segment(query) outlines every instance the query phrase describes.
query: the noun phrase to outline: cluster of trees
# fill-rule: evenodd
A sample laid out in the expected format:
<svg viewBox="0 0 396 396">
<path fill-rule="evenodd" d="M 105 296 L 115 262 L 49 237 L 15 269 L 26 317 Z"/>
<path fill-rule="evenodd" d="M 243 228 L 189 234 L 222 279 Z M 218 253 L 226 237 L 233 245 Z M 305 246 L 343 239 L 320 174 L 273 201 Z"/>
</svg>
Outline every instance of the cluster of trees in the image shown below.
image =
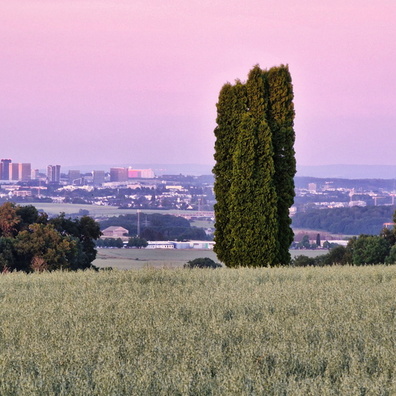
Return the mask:
<svg viewBox="0 0 396 396">
<path fill-rule="evenodd" d="M 361 207 L 341 208 L 314 210 L 304 213 L 297 213 L 293 218 L 293 227 L 318 230 L 323 230 L 334 233 L 349 235 L 372 234 L 379 234 L 384 223 L 389 222 L 392 217 L 394 208 L 389 206 L 368 206 L 366 207 Z"/>
<path fill-rule="evenodd" d="M 152 241 L 159 240 L 189 240 L 193 239 L 198 240 L 206 240 L 210 239 L 202 228 L 192 227 L 190 223 L 187 219 L 178 216 L 157 214 L 150 214 L 140 213 L 140 230 L 139 237 Z M 121 226 L 128 230 L 130 235 L 138 235 L 137 214 L 128 214 L 124 215 L 111 217 L 109 219 L 101 221 L 100 224 L 102 230 L 110 226 Z"/>
<path fill-rule="evenodd" d="M 296 243 L 292 245 L 292 248 L 299 249 L 316 249 L 319 247 L 321 247 L 321 241 L 320 234 L 317 234 L 316 239 L 317 240 L 313 243 L 311 243 L 311 242 L 308 235 L 304 235 L 301 241 Z"/>
<path fill-rule="evenodd" d="M 290 263 L 289 247 L 293 240 L 293 232 L 290 226 L 289 209 L 293 203 L 294 195 L 294 176 L 296 172 L 294 145 L 295 135 L 293 126 L 294 122 L 293 90 L 290 73 L 287 66 L 275 67 L 264 71 L 257 65 L 250 71 L 246 84 L 237 80 L 234 85 L 227 83 L 221 89 L 217 106 L 217 126 L 214 132 L 216 137 L 215 148 L 215 166 L 213 170 L 215 177 L 214 189 L 217 202 L 215 206 L 216 225 L 215 238 L 215 250 L 219 259 L 229 267 L 246 266 L 265 266 Z"/>
<path fill-rule="evenodd" d="M 25 272 L 62 269 L 71 270 L 86 269 L 92 267 L 92 262 L 96 257 L 95 240 L 101 236 L 100 226 L 91 217 L 85 216 L 73 220 L 62 214 L 51 219 L 44 213 L 39 213 L 34 206 L 19 206 L 7 201 L 0 208 L 0 271 L 11 271 L 16 270 Z"/>
<path fill-rule="evenodd" d="M 338 246 L 331 248 L 328 254 L 312 258 L 302 255 L 298 256 L 292 260 L 292 264 L 296 266 L 308 266 L 312 265 L 317 266 L 338 264 L 343 265 L 390 264 L 396 263 L 396 228 L 390 229 L 384 228 L 379 235 L 360 235 L 349 240 L 347 246 Z M 393 219 L 396 223 L 396 212 Z"/>
<path fill-rule="evenodd" d="M 120 238 L 105 238 L 103 239 L 98 239 L 96 243 L 97 248 L 98 247 L 106 247 L 119 248 L 123 248 L 124 246 L 123 240 Z M 128 247 L 139 248 L 143 248 L 147 247 L 148 243 L 146 239 L 138 237 L 133 237 L 128 239 L 128 241 L 126 245 Z"/>
</svg>

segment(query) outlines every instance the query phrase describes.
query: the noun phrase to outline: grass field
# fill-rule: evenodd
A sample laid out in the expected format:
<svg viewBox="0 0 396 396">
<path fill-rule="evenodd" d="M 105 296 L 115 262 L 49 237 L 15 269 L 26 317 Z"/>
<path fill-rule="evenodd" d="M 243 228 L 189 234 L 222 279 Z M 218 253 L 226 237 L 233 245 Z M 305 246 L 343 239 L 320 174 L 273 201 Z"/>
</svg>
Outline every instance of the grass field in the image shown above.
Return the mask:
<svg viewBox="0 0 396 396">
<path fill-rule="evenodd" d="M 15 273 L 0 275 L 0 395 L 323 395 L 396 395 L 396 267 L 375 267 L 281 268 L 270 269 L 168 270 L 114 271 L 30 274 Z"/>
<path fill-rule="evenodd" d="M 173 268 L 182 267 L 185 262 L 201 257 L 208 257 L 217 262 L 219 261 L 215 253 L 211 250 L 185 249 L 102 249 L 98 249 L 97 259 L 92 263 L 97 267 L 102 268 L 111 266 L 118 269 L 140 269 L 145 267 L 166 268 Z M 292 257 L 303 254 L 312 257 L 327 253 L 327 250 L 290 250 Z"/>
<path fill-rule="evenodd" d="M 218 261 L 216 255 L 212 250 L 184 249 L 98 249 L 97 259 L 92 263 L 97 267 L 101 268 L 110 266 L 119 269 L 140 269 L 145 267 L 166 268 L 173 268 L 182 267 L 187 261 L 202 257 L 208 257 L 217 262 Z"/>
</svg>

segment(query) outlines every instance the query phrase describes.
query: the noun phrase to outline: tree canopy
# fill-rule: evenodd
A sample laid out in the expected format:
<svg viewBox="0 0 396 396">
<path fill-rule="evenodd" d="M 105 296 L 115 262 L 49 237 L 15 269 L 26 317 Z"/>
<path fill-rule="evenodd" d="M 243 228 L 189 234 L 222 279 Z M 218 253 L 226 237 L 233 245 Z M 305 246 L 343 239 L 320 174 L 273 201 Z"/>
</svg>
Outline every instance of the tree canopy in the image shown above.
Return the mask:
<svg viewBox="0 0 396 396">
<path fill-rule="evenodd" d="M 96 257 L 95 240 L 101 236 L 100 225 L 87 215 L 73 220 L 62 214 L 51 219 L 44 213 L 39 213 L 34 206 L 19 206 L 7 201 L 0 208 L 0 271 L 6 271 L 18 270 L 27 272 L 47 270 L 51 271 L 56 269 L 71 270 L 84 269 L 92 267 L 92 262 Z"/>
</svg>

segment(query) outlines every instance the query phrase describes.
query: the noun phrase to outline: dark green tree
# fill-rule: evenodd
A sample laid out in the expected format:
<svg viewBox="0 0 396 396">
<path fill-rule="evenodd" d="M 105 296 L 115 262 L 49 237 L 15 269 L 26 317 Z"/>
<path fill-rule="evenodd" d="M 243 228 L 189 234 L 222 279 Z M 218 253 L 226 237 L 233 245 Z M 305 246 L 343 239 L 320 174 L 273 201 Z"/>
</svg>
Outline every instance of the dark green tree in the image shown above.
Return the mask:
<svg viewBox="0 0 396 396">
<path fill-rule="evenodd" d="M 230 206 L 230 191 L 232 179 L 233 165 L 233 153 L 239 128 L 241 121 L 241 117 L 247 110 L 246 86 L 238 80 L 234 86 L 229 83 L 225 84 L 220 92 L 219 99 L 217 106 L 217 126 L 214 131 L 216 139 L 214 156 L 216 163 L 213 170 L 215 177 L 215 182 L 214 189 L 217 203 L 215 204 L 216 220 L 214 237 L 216 242 L 214 249 L 219 259 L 228 265 L 231 261 L 231 251 L 233 244 L 229 222 Z"/>
<path fill-rule="evenodd" d="M 265 71 L 256 66 L 250 71 L 246 85 L 238 81 L 234 86 L 228 83 L 221 90 L 217 107 L 217 119 L 215 151 L 216 164 L 213 171 L 215 176 L 215 194 L 217 202 L 215 206 L 215 250 L 219 259 L 229 266 L 260 266 L 282 264 L 288 264 L 290 260 L 289 248 L 293 240 L 293 234 L 290 225 L 289 209 L 294 199 L 294 176 L 296 172 L 294 153 L 294 120 L 293 93 L 290 74 L 286 65 Z M 264 260 L 263 245 L 266 249 L 266 256 Z"/>
<path fill-rule="evenodd" d="M 138 237 L 131 237 L 133 238 L 129 238 L 127 245 L 128 247 L 143 248 L 147 247 L 148 243 L 146 239 Z"/>
<path fill-rule="evenodd" d="M 20 217 L 17 213 L 17 209 L 16 205 L 10 202 L 6 202 L 0 206 L 0 236 L 7 237 L 14 237 L 18 232 L 18 227 L 21 221 Z"/>
<path fill-rule="evenodd" d="M 289 215 L 289 209 L 293 205 L 295 193 L 294 188 L 294 178 L 296 171 L 296 165 L 294 145 L 295 140 L 294 123 L 294 117 L 295 115 L 293 101 L 294 96 L 291 76 L 287 66 L 282 65 L 278 67 L 271 68 L 266 74 L 268 89 L 268 121 L 272 134 L 272 139 L 274 154 L 274 164 L 275 168 L 274 181 L 277 196 L 278 222 L 278 230 L 279 254 L 277 260 L 278 263 L 286 264 L 290 262 L 290 257 L 289 248 L 293 240 L 294 236 L 291 226 L 291 219 Z"/>
<path fill-rule="evenodd" d="M 14 238 L 2 237 L 0 237 L 0 271 L 2 272 L 15 269 L 15 261 L 16 253 L 15 249 Z"/>
<path fill-rule="evenodd" d="M 204 258 L 197 258 L 188 262 L 182 267 L 190 269 L 195 268 L 209 268 L 213 269 L 222 267 L 221 264 L 217 263 L 211 259 L 206 257 Z"/>
<path fill-rule="evenodd" d="M 76 254 L 78 242 L 71 237 L 63 237 L 51 224 L 46 225 L 36 223 L 29 226 L 28 230 L 21 231 L 15 238 L 16 264 L 15 269 L 29 272 L 33 270 L 44 271 L 42 270 L 71 269 L 79 264 L 75 262 L 78 258 Z"/>
<path fill-rule="evenodd" d="M 101 237 L 100 225 L 95 220 L 88 216 L 82 216 L 81 218 L 72 220 L 71 218 L 66 218 L 65 214 L 63 213 L 58 216 L 50 220 L 49 222 L 61 235 L 73 237 L 78 240 L 78 254 L 79 258 L 77 262 L 77 267 L 72 266 L 72 270 L 90 268 L 97 255 L 95 240 Z"/>
<path fill-rule="evenodd" d="M 350 264 L 352 263 L 347 261 L 351 260 L 350 258 L 350 252 L 345 246 L 339 245 L 331 248 L 329 252 L 326 255 L 320 256 L 316 259 L 320 260 L 323 265 L 343 265 Z"/>
<path fill-rule="evenodd" d="M 243 266 L 268 266 L 273 264 L 278 250 L 276 238 L 277 231 L 276 214 L 276 197 L 272 181 L 273 173 L 270 132 L 264 121 L 257 129 L 255 121 L 250 114 L 245 114 L 242 121 L 234 154 L 234 162 L 233 177 L 230 192 L 231 197 L 230 214 L 230 221 L 231 235 L 234 242 L 231 251 L 231 262 L 227 265 L 232 267 Z M 263 161 L 268 166 L 262 168 Z"/>
<path fill-rule="evenodd" d="M 390 250 L 389 253 L 390 254 L 386 257 L 385 262 L 387 264 L 396 264 L 396 245 L 393 245 Z"/>
<path fill-rule="evenodd" d="M 385 263 L 386 259 L 390 252 L 391 247 L 388 241 L 380 236 L 366 235 L 361 235 L 356 239 L 352 239 L 347 245 L 353 245 L 352 254 L 352 262 L 354 265 L 377 264 Z"/>
<path fill-rule="evenodd" d="M 99 238 L 101 234 L 99 226 L 91 217 L 84 216 L 80 219 L 67 219 L 64 214 L 49 220 L 45 213 L 40 213 L 32 206 L 19 206 L 8 202 L 0 206 L 0 270 L 7 270 L 36 271 L 61 269 L 70 270 L 84 269 L 92 267 L 92 261 L 96 258 L 95 240 Z"/>
</svg>

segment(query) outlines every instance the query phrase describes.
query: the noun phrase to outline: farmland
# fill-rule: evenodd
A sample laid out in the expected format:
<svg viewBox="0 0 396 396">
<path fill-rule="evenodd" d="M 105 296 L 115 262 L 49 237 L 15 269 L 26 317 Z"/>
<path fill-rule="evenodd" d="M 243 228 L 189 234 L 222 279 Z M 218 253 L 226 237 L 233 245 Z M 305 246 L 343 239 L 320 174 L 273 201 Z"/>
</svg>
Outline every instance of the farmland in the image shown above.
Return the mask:
<svg viewBox="0 0 396 396">
<path fill-rule="evenodd" d="M 107 267 L 111 267 L 119 269 L 140 269 L 145 267 L 166 268 L 173 268 L 180 267 L 188 261 L 201 257 L 208 257 L 217 262 L 218 260 L 215 253 L 211 250 L 187 249 L 98 249 L 97 259 L 92 263 L 99 268 Z M 327 253 L 327 250 L 290 250 L 292 257 L 303 254 L 313 258 L 318 255 Z"/>
<path fill-rule="evenodd" d="M 1 324 L 0 341 L 0 394 L 47 395 L 111 395 L 122 394 L 145 395 L 344 395 L 396 395 L 396 303 L 395 299 L 396 267 L 377 266 L 373 267 L 353 267 L 193 270 L 145 269 L 138 271 L 114 271 L 30 274 L 14 273 L 0 275 Z"/>
<path fill-rule="evenodd" d="M 140 269 L 145 267 L 166 268 L 174 268 L 183 266 L 183 264 L 190 260 L 201 257 L 208 257 L 216 261 L 218 261 L 215 253 L 211 250 L 185 249 L 98 249 L 97 259 L 92 263 L 99 268 L 112 266 L 111 267 L 119 269 Z"/>
</svg>

